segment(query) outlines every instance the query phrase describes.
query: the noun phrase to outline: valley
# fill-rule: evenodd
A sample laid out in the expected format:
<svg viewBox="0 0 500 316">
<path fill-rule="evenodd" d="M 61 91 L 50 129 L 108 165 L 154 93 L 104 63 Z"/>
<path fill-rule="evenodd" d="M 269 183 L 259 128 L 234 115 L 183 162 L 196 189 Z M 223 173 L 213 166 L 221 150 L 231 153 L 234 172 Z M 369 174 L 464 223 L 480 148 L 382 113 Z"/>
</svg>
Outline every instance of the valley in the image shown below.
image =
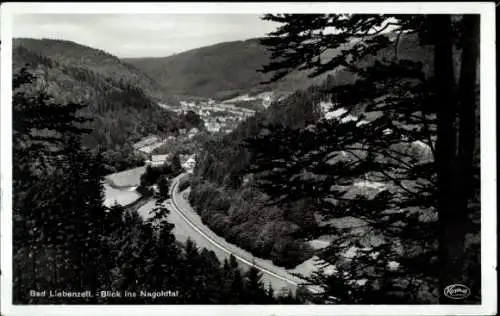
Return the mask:
<svg viewBox="0 0 500 316">
<path fill-rule="evenodd" d="M 80 57 L 82 49 L 67 42 L 50 42 L 22 40 L 16 45 L 28 56 L 32 52 L 49 58 L 45 65 L 49 71 L 61 69 L 63 74 L 95 87 L 93 80 L 66 70 L 69 61 L 105 80 L 120 72 L 131 72 L 118 81 L 124 92 L 137 91 L 147 105 L 130 103 L 147 120 L 142 123 L 136 122 L 135 135 L 122 137 L 131 131 L 123 119 L 113 120 L 110 127 L 98 128 L 99 133 L 109 131 L 105 142 L 98 145 L 109 148 L 104 156 L 110 165 L 109 171 L 134 172 L 135 185 L 125 188 L 105 184 L 107 207 L 116 202 L 124 206 L 140 199 L 136 189 L 141 185 L 140 178 L 146 171 L 145 167 L 159 168 L 172 165 L 174 160 L 178 161 L 180 170 L 192 174 L 192 187 L 189 200 L 203 223 L 222 237 L 252 253 L 289 269 L 306 264 L 328 249 L 335 237 L 331 234 L 320 234 L 324 225 L 330 223 L 343 223 L 345 219 L 332 217 L 313 208 L 325 207 L 306 199 L 257 211 L 249 205 L 261 205 L 269 197 L 255 184 L 260 174 L 252 171 L 259 152 L 245 145 L 246 140 L 258 139 L 264 131 L 274 133 L 272 125 L 315 134 L 314 128 L 324 121 L 338 120 L 342 125 L 353 121 L 357 126 L 367 125 L 381 116 L 381 112 L 367 111 L 362 107 L 351 109 L 339 107 L 323 91 L 349 80 L 350 74 L 342 71 L 311 80 L 304 74 L 302 78 L 295 74 L 274 84 L 262 85 L 258 82 L 269 78 L 262 74 L 247 75 L 241 89 L 232 89 L 226 73 L 218 75 L 217 71 L 237 67 L 239 60 L 225 59 L 221 46 L 226 51 L 241 51 L 254 56 L 254 60 L 263 63 L 266 53 L 252 40 L 208 47 L 163 59 L 121 61 L 105 53 L 88 51 Z M 190 64 L 199 58 L 206 60 L 203 64 L 174 76 L 181 79 L 189 78 L 189 71 L 197 70 L 195 81 L 181 85 L 187 90 L 180 90 L 163 79 L 174 75 L 175 65 Z M 365 194 L 373 198 L 385 189 L 373 189 L 375 184 L 384 187 L 384 183 L 365 179 L 355 179 L 353 186 L 345 186 L 348 195 Z M 106 108 L 109 93 L 105 93 L 103 101 L 98 101 L 99 111 L 106 117 L 124 112 L 113 107 Z M 326 176 L 303 171 L 289 178 L 323 180 Z M 338 224 L 345 229 L 362 220 L 356 217 L 346 217 L 347 224 Z M 125 162 L 118 164 L 121 152 L 116 152 L 117 137 L 119 146 L 126 149 Z M 219 198 L 224 206 L 214 213 L 210 210 Z M 49 78 L 47 84 L 63 84 L 57 77 Z M 209 194 L 210 203 L 200 201 L 200 194 Z M 153 71 L 152 64 L 155 69 L 169 69 L 168 75 Z M 351 161 L 354 157 L 340 152 L 346 161 Z M 148 118 L 156 120 L 158 125 L 152 128 Z M 117 127 L 125 131 L 115 137 Z M 92 92 L 83 97 L 88 99 L 97 94 Z M 139 90 L 131 90 L 124 85 L 129 84 Z M 70 53 L 60 54 L 58 50 L 69 50 Z M 213 216 L 224 209 L 222 217 Z M 205 64 L 214 68 L 202 70 Z M 156 119 L 169 116 L 168 121 Z M 377 233 L 374 240 L 382 240 Z M 240 194 L 251 196 L 240 199 Z M 258 241 L 252 236 L 259 236 L 262 240 Z M 318 233 L 305 233 L 316 229 Z M 249 64 L 249 69 L 257 68 Z M 142 170 L 140 174 L 132 170 Z M 249 218 L 245 222 L 239 218 Z M 305 234 L 309 237 L 296 237 Z M 350 247 L 347 252 L 355 251 Z"/>
<path fill-rule="evenodd" d="M 55 271 L 57 255 L 71 253 L 91 285 L 135 291 L 138 286 L 181 291 L 175 303 L 279 304 L 435 304 L 444 300 L 440 293 L 448 270 L 440 268 L 441 259 L 462 272 L 459 282 L 478 288 L 474 280 L 480 266 L 479 119 L 477 81 L 466 46 L 436 51 L 442 43 L 429 36 L 426 26 L 438 33 L 442 30 L 424 18 L 389 17 L 400 22 L 400 30 L 369 31 L 380 27 L 386 16 L 314 15 L 262 16 L 286 25 L 265 37 L 218 43 L 162 57 L 120 58 L 98 49 L 63 40 L 16 38 L 13 43 L 13 68 L 19 82 L 14 99 L 15 140 L 16 178 L 17 234 L 23 239 L 18 248 L 19 271 L 25 270 L 23 287 L 27 287 L 39 264 L 55 280 L 78 280 L 69 266 L 60 276 Z M 70 237 L 75 231 L 75 246 L 61 238 L 61 231 Z M 323 33 L 332 23 L 345 32 Z M 451 258 L 459 253 L 465 255 L 459 268 Z M 461 242 L 456 248 L 449 240 L 454 233 Z M 23 226 L 29 220 L 42 228 Z M 51 230 L 48 221 L 64 228 Z M 469 300 L 476 303 L 480 294 L 474 293 Z M 461 217 L 455 217 L 450 208 L 456 208 Z M 36 249 L 28 248 L 31 242 L 39 243 Z M 42 260 L 31 259 L 33 250 Z M 454 107 L 449 114 L 442 106 Z M 43 242 L 51 245 L 45 253 Z M 100 262 L 96 270 L 90 262 Z"/>
</svg>

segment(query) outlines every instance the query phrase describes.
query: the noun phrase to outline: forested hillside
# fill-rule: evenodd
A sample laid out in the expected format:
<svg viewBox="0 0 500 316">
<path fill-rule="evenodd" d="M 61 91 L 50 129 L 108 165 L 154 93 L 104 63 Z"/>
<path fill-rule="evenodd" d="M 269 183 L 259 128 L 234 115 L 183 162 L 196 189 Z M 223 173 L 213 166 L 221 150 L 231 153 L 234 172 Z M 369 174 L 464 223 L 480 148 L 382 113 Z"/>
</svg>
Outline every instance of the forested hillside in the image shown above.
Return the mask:
<svg viewBox="0 0 500 316">
<path fill-rule="evenodd" d="M 59 65 L 70 65 L 81 68 L 87 69 L 100 76 L 113 79 L 135 86 L 143 90 L 150 96 L 159 97 L 166 96 L 160 90 L 156 82 L 141 71 L 133 66 L 110 54 L 104 51 L 86 46 L 73 42 L 64 40 L 48 39 L 17 38 L 13 40 L 13 48 L 21 46 L 34 53 L 51 59 L 57 67 Z"/>
<path fill-rule="evenodd" d="M 186 126 L 185 122 L 174 114 L 158 107 L 154 102 L 157 91 L 154 82 L 135 68 L 106 53 L 66 41 L 50 40 L 16 39 L 14 42 L 13 59 L 14 72 L 27 64 L 37 75 L 37 82 L 33 89 L 46 92 L 53 96 L 56 102 L 84 102 L 90 106 L 81 109 L 81 114 L 93 119 L 87 124 L 93 131 L 83 137 L 84 145 L 105 150 L 104 156 L 114 161 L 109 167 L 111 171 L 115 171 L 116 167 L 134 166 L 135 162 L 130 144 L 152 133 L 165 133 Z"/>
<path fill-rule="evenodd" d="M 176 95 L 198 96 L 219 99 L 226 99 L 247 93 L 254 94 L 265 91 L 274 90 L 285 92 L 292 92 L 299 88 L 304 88 L 311 84 L 311 79 L 308 79 L 306 73 L 300 72 L 293 73 L 276 84 L 268 85 L 260 85 L 261 82 L 268 80 L 270 76 L 257 71 L 261 66 L 269 62 L 270 57 L 265 47 L 260 44 L 258 39 L 251 39 L 243 41 L 227 42 L 195 49 L 170 56 L 161 58 L 134 58 L 125 60 L 153 78 L 166 90 Z M 320 77 L 315 81 L 321 81 Z"/>
<path fill-rule="evenodd" d="M 299 89 L 305 89 L 312 84 L 319 84 L 326 79 L 327 73 L 310 79 L 308 75 L 312 72 L 308 70 L 292 71 L 279 81 L 266 84 L 260 84 L 267 81 L 273 76 L 269 74 L 256 71 L 271 61 L 271 54 L 258 38 L 243 41 L 227 42 L 191 50 L 170 56 L 158 58 L 131 58 L 123 60 L 133 65 L 158 82 L 161 87 L 173 95 L 179 95 L 227 99 L 235 96 L 247 94 L 253 95 L 265 91 L 272 91 L 284 93 L 291 93 Z M 398 45 L 403 57 L 413 56 L 424 59 L 428 56 L 428 52 L 422 55 L 414 36 L 409 39 L 404 37 L 400 38 Z M 335 73 L 334 79 L 339 83 L 353 79 L 353 74 L 345 70 L 335 70 L 329 73 Z M 322 53 L 324 59 L 338 54 L 339 49 L 330 49 Z M 394 54 L 394 50 L 386 50 L 385 55 Z M 366 63 L 372 59 L 368 57 Z"/>
</svg>

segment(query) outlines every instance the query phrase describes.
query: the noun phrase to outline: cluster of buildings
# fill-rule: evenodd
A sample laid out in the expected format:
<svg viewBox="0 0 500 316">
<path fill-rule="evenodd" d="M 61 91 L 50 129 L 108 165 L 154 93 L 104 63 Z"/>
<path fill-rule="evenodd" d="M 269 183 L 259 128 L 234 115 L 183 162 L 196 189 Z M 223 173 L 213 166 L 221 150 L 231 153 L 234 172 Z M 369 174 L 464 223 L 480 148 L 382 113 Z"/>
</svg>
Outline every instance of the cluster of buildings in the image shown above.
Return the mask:
<svg viewBox="0 0 500 316">
<path fill-rule="evenodd" d="M 255 115 L 255 111 L 243 103 L 250 102 L 253 108 L 256 104 L 261 104 L 263 108 L 268 108 L 274 100 L 282 100 L 288 94 L 284 93 L 278 94 L 272 91 L 264 92 L 257 95 L 251 96 L 247 94 L 238 96 L 224 101 L 216 101 L 212 99 L 204 100 L 188 101 L 184 100 L 179 102 L 180 106 L 172 106 L 158 102 L 158 106 L 174 112 L 178 114 L 185 114 L 189 111 L 192 111 L 204 120 L 206 130 L 211 133 L 216 133 L 220 132 L 229 133 L 241 122 L 250 117 Z"/>
<path fill-rule="evenodd" d="M 171 157 L 168 155 L 154 155 L 152 154 L 154 150 L 166 144 L 170 140 L 175 140 L 175 136 L 171 136 L 164 138 L 154 135 L 152 135 L 145 138 L 140 141 L 133 144 L 132 146 L 136 154 L 138 154 L 144 157 L 146 165 L 156 166 L 154 167 L 160 166 L 168 162 Z"/>
<path fill-rule="evenodd" d="M 222 132 L 229 133 L 241 122 L 254 115 L 256 111 L 241 107 L 237 107 L 232 104 L 227 104 L 223 103 L 216 106 L 205 105 L 201 104 L 200 108 L 197 111 L 199 116 L 204 120 L 206 130 L 212 133 Z"/>
<path fill-rule="evenodd" d="M 210 133 L 218 133 L 220 132 L 229 133 L 241 122 L 254 115 L 255 111 L 247 108 L 235 106 L 233 103 L 238 101 L 242 98 L 246 100 L 245 96 L 236 99 L 232 102 L 229 100 L 222 102 L 216 102 L 211 99 L 204 101 L 180 101 L 180 107 L 174 107 L 167 104 L 158 103 L 158 106 L 174 112 L 178 114 L 186 114 L 189 110 L 195 113 L 203 120 L 205 129 Z M 135 151 L 143 156 L 147 165 L 156 166 L 160 166 L 166 163 L 170 163 L 172 158 L 170 154 L 163 154 L 161 155 L 153 154 L 154 150 L 162 146 L 168 145 L 170 141 L 174 142 L 180 138 L 191 139 L 200 132 L 196 127 L 189 130 L 179 128 L 177 136 L 160 137 L 156 135 L 151 135 L 132 145 Z M 195 155 L 180 155 L 181 166 L 188 172 L 193 170 L 196 160 Z M 269 96 L 266 100 L 270 102 Z"/>
<path fill-rule="evenodd" d="M 168 146 L 174 144 L 174 142 L 180 138 L 191 139 L 200 132 L 196 127 L 189 130 L 181 129 L 180 128 L 178 137 L 171 135 L 167 137 L 162 137 L 155 135 L 151 135 L 133 144 L 132 146 L 136 154 L 141 155 L 144 159 L 146 165 L 157 167 L 161 166 L 165 164 L 171 164 L 173 156 L 171 153 L 163 154 L 153 154 L 154 150 L 162 146 L 166 145 Z M 195 155 L 180 155 L 180 159 L 181 165 L 186 171 L 191 172 L 194 170 L 195 162 Z"/>
<path fill-rule="evenodd" d="M 247 94 L 223 101 L 217 102 L 212 99 L 201 101 L 180 101 L 180 106 L 172 106 L 165 104 L 159 103 L 158 106 L 169 110 L 179 114 L 185 114 L 189 111 L 196 113 L 205 123 L 205 127 L 208 132 L 213 133 L 223 132 L 228 133 L 232 131 L 240 122 L 254 115 L 255 111 L 249 108 L 234 105 L 243 102 L 256 102 L 260 104 L 265 108 L 269 107 L 274 99 L 281 100 L 287 95 L 285 94 L 279 97 L 275 92 L 264 92 L 254 96 L 250 96 Z"/>
<path fill-rule="evenodd" d="M 191 110 L 198 115 L 204 122 L 205 127 L 208 132 L 213 133 L 223 132 L 228 133 L 232 131 L 240 122 L 254 115 L 256 111 L 249 109 L 235 106 L 234 104 L 226 103 L 217 103 L 213 100 L 196 102 L 180 101 L 180 108 L 172 108 L 170 109 L 179 114 L 184 114 Z"/>
</svg>

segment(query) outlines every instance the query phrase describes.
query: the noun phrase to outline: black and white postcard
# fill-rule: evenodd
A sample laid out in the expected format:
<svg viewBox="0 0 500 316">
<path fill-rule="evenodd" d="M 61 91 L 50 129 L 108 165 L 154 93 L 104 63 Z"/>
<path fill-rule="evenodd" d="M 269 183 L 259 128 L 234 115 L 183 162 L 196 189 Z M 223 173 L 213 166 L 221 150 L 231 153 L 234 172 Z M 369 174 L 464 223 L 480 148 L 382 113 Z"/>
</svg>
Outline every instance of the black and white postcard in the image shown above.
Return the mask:
<svg viewBox="0 0 500 316">
<path fill-rule="evenodd" d="M 496 239 L 495 3 L 144 3 L 5 3 L 1 9 L 1 315 L 143 315 L 493 315 L 497 313 Z"/>
</svg>

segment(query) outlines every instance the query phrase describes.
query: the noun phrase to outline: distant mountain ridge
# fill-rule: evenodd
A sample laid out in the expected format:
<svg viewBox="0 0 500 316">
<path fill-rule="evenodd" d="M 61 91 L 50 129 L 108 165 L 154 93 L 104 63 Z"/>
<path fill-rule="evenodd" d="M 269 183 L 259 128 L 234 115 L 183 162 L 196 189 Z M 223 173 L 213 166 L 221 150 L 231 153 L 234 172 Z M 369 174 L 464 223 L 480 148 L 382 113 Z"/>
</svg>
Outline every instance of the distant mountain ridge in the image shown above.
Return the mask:
<svg viewBox="0 0 500 316">
<path fill-rule="evenodd" d="M 142 58 L 124 58 L 125 61 L 144 71 L 149 77 L 154 78 L 163 89 L 169 91 L 173 94 L 190 96 L 207 97 L 219 99 L 227 99 L 248 93 L 255 94 L 271 90 L 290 93 L 300 88 L 307 88 L 310 84 L 320 82 L 323 78 L 308 79 L 306 72 L 295 72 L 286 77 L 278 83 L 262 85 L 260 83 L 269 79 L 271 74 L 264 74 L 257 71 L 263 65 L 270 61 L 270 55 L 265 46 L 260 44 L 260 38 L 253 38 L 248 40 L 225 42 L 194 49 L 166 57 Z"/>
</svg>

